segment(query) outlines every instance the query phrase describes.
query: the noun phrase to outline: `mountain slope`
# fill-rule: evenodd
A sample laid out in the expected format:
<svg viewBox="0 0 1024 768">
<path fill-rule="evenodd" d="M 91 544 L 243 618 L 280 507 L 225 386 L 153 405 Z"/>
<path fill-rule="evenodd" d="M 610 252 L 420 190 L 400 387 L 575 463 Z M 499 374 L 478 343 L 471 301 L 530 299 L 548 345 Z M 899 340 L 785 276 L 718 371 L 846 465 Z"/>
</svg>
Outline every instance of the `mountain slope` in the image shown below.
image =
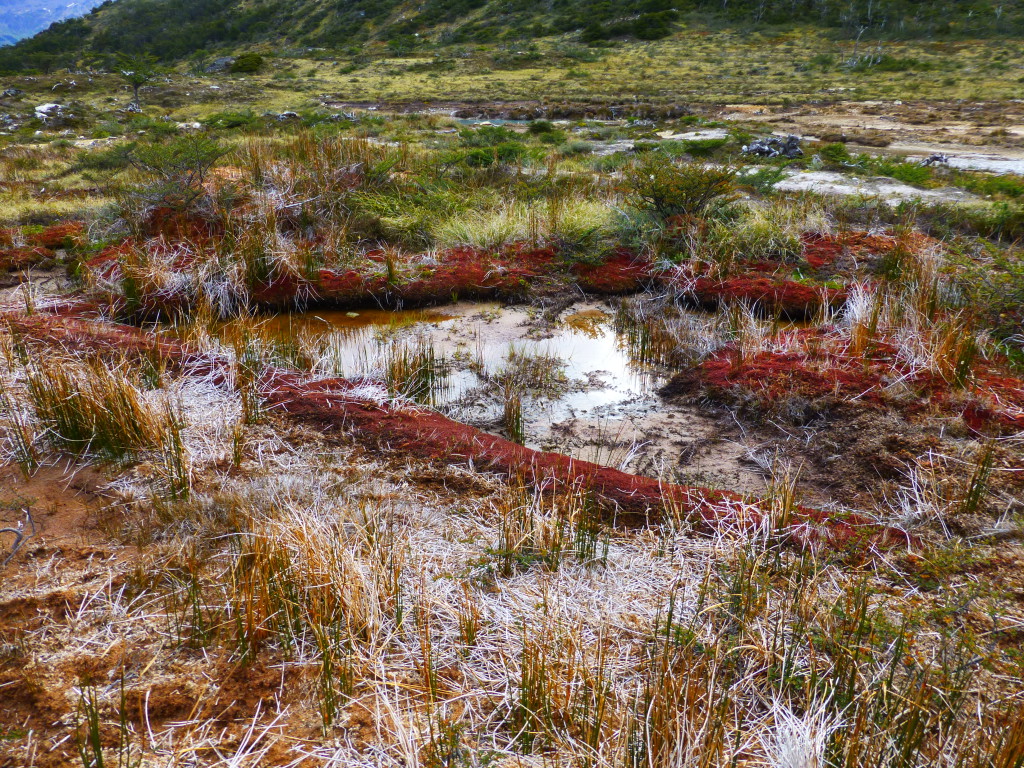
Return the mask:
<svg viewBox="0 0 1024 768">
<path fill-rule="evenodd" d="M 83 15 L 98 4 L 99 0 L 79 0 L 75 2 L 56 0 L 0 0 L 0 45 L 5 45 L 33 35 L 45 29 L 55 22 Z"/>
<path fill-rule="evenodd" d="M 32 38 L 0 50 L 0 71 L 49 68 L 72 65 L 86 57 L 119 53 L 149 53 L 168 62 L 192 55 L 259 45 L 316 47 L 356 54 L 367 44 L 386 44 L 388 52 L 399 55 L 430 45 L 508 43 L 565 32 L 579 32 L 581 41 L 597 45 L 616 38 L 656 39 L 673 33 L 681 21 L 724 23 L 743 26 L 794 23 L 835 27 L 851 36 L 970 37 L 1024 34 L 1024 0 L 684 0 L 540 0 L 246 0 L 108 0 L 84 17 L 59 23 Z"/>
</svg>

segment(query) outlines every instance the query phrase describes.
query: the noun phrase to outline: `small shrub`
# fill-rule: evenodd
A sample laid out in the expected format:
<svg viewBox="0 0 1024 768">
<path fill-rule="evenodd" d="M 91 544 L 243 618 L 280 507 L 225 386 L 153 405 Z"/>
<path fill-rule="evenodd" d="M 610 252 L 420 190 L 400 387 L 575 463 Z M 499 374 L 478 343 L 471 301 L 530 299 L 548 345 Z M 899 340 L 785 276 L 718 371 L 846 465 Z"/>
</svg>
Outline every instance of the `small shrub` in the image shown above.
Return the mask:
<svg viewBox="0 0 1024 768">
<path fill-rule="evenodd" d="M 239 55 L 230 67 L 230 72 L 235 73 L 254 73 L 258 71 L 263 67 L 264 61 L 263 57 L 256 53 L 250 52 Z"/>
<path fill-rule="evenodd" d="M 236 128 L 255 129 L 263 125 L 263 119 L 250 110 L 242 111 L 228 111 L 213 113 L 201 121 L 204 126 L 214 129 L 232 129 Z"/>
<path fill-rule="evenodd" d="M 151 186 L 139 191 L 139 196 L 151 204 L 164 205 L 173 209 L 184 211 L 190 209 L 205 193 L 203 185 L 206 177 L 212 167 L 227 152 L 216 140 L 200 135 L 190 135 L 165 143 L 136 147 L 130 155 L 131 163 L 140 170 L 155 177 L 157 181 Z"/>
<path fill-rule="evenodd" d="M 932 168 L 915 163 L 886 161 L 882 161 L 876 167 L 877 172 L 906 183 L 920 185 L 931 181 L 933 174 Z"/>
<path fill-rule="evenodd" d="M 465 129 L 460 132 L 460 138 L 463 146 L 476 148 L 495 147 L 500 145 L 518 141 L 519 137 L 515 132 L 500 126 L 483 126 L 475 130 Z"/>
<path fill-rule="evenodd" d="M 827 163 L 835 165 L 840 165 L 852 161 L 852 157 L 845 145 L 838 142 L 823 145 L 819 150 L 817 154 Z"/>
<path fill-rule="evenodd" d="M 783 168 L 771 166 L 760 167 L 755 171 L 742 175 L 738 180 L 742 186 L 746 187 L 760 194 L 765 195 L 771 192 L 774 188 L 785 176 L 785 172 Z"/>
<path fill-rule="evenodd" d="M 492 147 L 473 149 L 465 156 L 465 163 L 471 167 L 488 167 L 497 163 L 514 163 L 520 161 L 527 154 L 526 149 L 522 144 L 509 142 Z"/>
<path fill-rule="evenodd" d="M 569 157 L 593 153 L 593 145 L 588 142 L 580 140 L 566 142 L 559 148 L 559 152 L 562 156 Z"/>
<path fill-rule="evenodd" d="M 684 142 L 685 151 L 689 154 L 695 157 L 709 157 L 728 143 L 728 139 L 724 138 L 716 139 L 697 139 Z"/>
<path fill-rule="evenodd" d="M 701 165 L 690 165 L 678 166 L 657 157 L 650 157 L 644 159 L 627 177 L 628 196 L 632 204 L 638 208 L 653 211 L 663 218 L 679 215 L 700 215 L 713 203 L 735 199 L 735 185 L 736 173 L 733 169 L 705 167 Z"/>
</svg>

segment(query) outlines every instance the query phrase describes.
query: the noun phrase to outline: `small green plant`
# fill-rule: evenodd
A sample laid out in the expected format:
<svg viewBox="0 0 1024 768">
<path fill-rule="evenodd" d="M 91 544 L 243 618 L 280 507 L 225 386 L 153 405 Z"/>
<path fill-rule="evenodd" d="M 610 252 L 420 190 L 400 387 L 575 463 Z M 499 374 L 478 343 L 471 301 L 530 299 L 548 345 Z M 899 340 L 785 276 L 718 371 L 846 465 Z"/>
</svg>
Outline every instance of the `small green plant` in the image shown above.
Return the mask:
<svg viewBox="0 0 1024 768">
<path fill-rule="evenodd" d="M 818 156 L 829 165 L 842 165 L 852 162 L 853 159 L 845 144 L 838 142 L 827 144 L 819 148 L 817 152 Z"/>
<path fill-rule="evenodd" d="M 207 193 L 204 185 L 210 170 L 228 152 L 217 140 L 197 134 L 191 134 L 160 143 L 137 146 L 129 156 L 132 165 L 155 179 L 153 185 L 136 190 L 137 195 L 144 201 L 152 205 L 162 205 L 177 211 L 189 211 Z"/>
<path fill-rule="evenodd" d="M 393 343 L 386 347 L 383 364 L 384 382 L 390 394 L 403 397 L 425 405 L 434 405 L 441 401 L 450 386 L 448 362 L 443 356 L 439 356 L 433 346 L 422 339 L 413 344 Z"/>
<path fill-rule="evenodd" d="M 97 363 L 79 367 L 65 362 L 42 360 L 27 368 L 28 395 L 38 421 L 45 431 L 45 438 L 54 448 L 78 454 L 89 453 L 114 462 L 137 459 L 141 452 L 159 449 L 163 443 L 164 420 L 159 411 L 146 402 L 137 384 L 120 372 Z"/>
<path fill-rule="evenodd" d="M 956 513 L 964 515 L 974 515 L 979 511 L 988 492 L 988 486 L 994 463 L 995 449 L 994 442 L 986 441 L 979 450 L 973 471 L 967 483 L 966 489 L 956 508 Z"/>
<path fill-rule="evenodd" d="M 83 768 L 101 768 L 105 766 L 98 695 L 94 686 L 88 685 L 83 685 L 80 690 L 77 711 L 79 721 L 76 740 L 79 755 Z"/>
<path fill-rule="evenodd" d="M 521 395 L 511 387 L 504 387 L 503 395 L 502 425 L 509 439 L 518 444 L 524 444 L 526 435 Z"/>
<path fill-rule="evenodd" d="M 627 196 L 634 206 L 654 212 L 664 220 L 677 215 L 700 216 L 713 204 L 719 204 L 734 199 L 736 194 L 736 173 L 733 169 L 708 167 L 697 164 L 679 166 L 666 161 L 656 155 L 646 156 L 627 176 Z"/>
</svg>

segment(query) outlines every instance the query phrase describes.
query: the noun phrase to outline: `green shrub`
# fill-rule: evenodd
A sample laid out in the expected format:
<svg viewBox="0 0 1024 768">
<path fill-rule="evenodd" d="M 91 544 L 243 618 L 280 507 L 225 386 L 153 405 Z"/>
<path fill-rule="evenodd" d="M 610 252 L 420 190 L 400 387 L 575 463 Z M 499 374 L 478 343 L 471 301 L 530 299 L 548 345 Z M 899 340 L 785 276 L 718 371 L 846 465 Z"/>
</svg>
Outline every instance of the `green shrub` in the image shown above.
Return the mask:
<svg viewBox="0 0 1024 768">
<path fill-rule="evenodd" d="M 1024 196 L 1024 176 L 1012 174 L 990 175 L 959 173 L 954 178 L 954 184 L 975 194 L 1014 198 Z"/>
<path fill-rule="evenodd" d="M 933 173 L 931 168 L 915 163 L 887 161 L 876 163 L 875 169 L 878 173 L 911 184 L 925 184 L 932 179 Z"/>
<path fill-rule="evenodd" d="M 551 130 L 552 131 L 539 134 L 538 137 L 542 143 L 553 145 L 557 145 L 565 143 L 567 137 L 564 131 Z"/>
<path fill-rule="evenodd" d="M 128 156 L 132 165 L 154 178 L 153 184 L 136 190 L 136 194 L 144 204 L 165 206 L 182 211 L 190 209 L 205 195 L 204 181 L 211 168 L 228 151 L 215 140 L 198 134 L 193 134 L 163 143 L 135 147 Z"/>
<path fill-rule="evenodd" d="M 817 154 L 826 162 L 831 164 L 838 165 L 849 162 L 853 159 L 844 143 L 837 142 L 824 145 L 819 149 Z"/>
<path fill-rule="evenodd" d="M 696 139 L 683 142 L 687 153 L 695 157 L 709 157 L 728 143 L 728 139 L 724 138 L 716 139 Z"/>
<path fill-rule="evenodd" d="M 752 172 L 741 175 L 738 180 L 742 187 L 746 187 L 762 195 L 770 193 L 774 188 L 785 176 L 785 172 L 783 168 L 774 166 L 764 166 Z"/>
<path fill-rule="evenodd" d="M 588 142 L 580 140 L 575 140 L 564 143 L 559 149 L 559 154 L 563 156 L 569 157 L 593 153 L 593 145 Z"/>
<path fill-rule="evenodd" d="M 491 147 L 483 147 L 471 150 L 464 158 L 465 163 L 472 167 L 488 167 L 496 163 L 514 163 L 523 159 L 527 155 L 526 147 L 519 143 L 507 142 Z"/>
<path fill-rule="evenodd" d="M 236 128 L 253 129 L 263 126 L 263 119 L 250 109 L 242 111 L 226 111 L 214 113 L 203 119 L 202 124 L 210 128 L 221 129 L 232 129 Z"/>
<path fill-rule="evenodd" d="M 677 166 L 658 157 L 648 155 L 627 175 L 627 194 L 631 203 L 638 208 L 651 211 L 663 218 L 681 214 L 700 215 L 713 203 L 723 202 L 735 199 L 736 188 L 735 184 L 736 172 L 732 169 L 708 167 L 696 164 Z"/>
<path fill-rule="evenodd" d="M 515 132 L 501 126 L 482 126 L 475 130 L 465 129 L 459 132 L 462 145 L 466 147 L 493 147 L 512 142 L 519 141 L 519 135 Z"/>
<path fill-rule="evenodd" d="M 253 73 L 259 71 L 262 67 L 264 63 L 263 57 L 256 53 L 250 52 L 239 55 L 230 67 L 230 72 L 235 73 Z"/>
<path fill-rule="evenodd" d="M 142 115 L 135 115 L 127 123 L 128 130 L 138 132 L 145 132 L 154 136 L 164 137 L 178 134 L 177 124 L 173 121 L 156 119 Z"/>
</svg>

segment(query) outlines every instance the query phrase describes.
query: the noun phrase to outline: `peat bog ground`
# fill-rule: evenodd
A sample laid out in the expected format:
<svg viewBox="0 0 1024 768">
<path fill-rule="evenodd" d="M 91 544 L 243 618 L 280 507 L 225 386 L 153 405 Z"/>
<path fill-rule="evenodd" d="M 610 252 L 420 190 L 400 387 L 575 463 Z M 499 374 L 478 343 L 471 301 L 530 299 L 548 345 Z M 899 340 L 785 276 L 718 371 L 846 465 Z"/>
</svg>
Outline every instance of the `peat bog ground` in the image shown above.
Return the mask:
<svg viewBox="0 0 1024 768">
<path fill-rule="evenodd" d="M 91 101 L 76 123 L 8 137 L 0 147 L 0 431 L 0 766 L 125 765 L 682 766 L 1019 766 L 1024 757 L 1022 626 L 1024 621 L 1024 272 L 1018 104 L 1001 103 L 968 113 L 948 102 L 889 104 L 844 102 L 829 106 L 729 105 L 629 116 L 596 103 L 569 113 L 524 102 L 313 106 L 283 117 L 232 105 L 201 115 L 124 115 L 104 128 Z M 742 154 L 769 126 L 803 136 L 804 156 L 786 161 Z M 923 166 L 919 156 L 941 147 L 964 162 Z"/>
</svg>

